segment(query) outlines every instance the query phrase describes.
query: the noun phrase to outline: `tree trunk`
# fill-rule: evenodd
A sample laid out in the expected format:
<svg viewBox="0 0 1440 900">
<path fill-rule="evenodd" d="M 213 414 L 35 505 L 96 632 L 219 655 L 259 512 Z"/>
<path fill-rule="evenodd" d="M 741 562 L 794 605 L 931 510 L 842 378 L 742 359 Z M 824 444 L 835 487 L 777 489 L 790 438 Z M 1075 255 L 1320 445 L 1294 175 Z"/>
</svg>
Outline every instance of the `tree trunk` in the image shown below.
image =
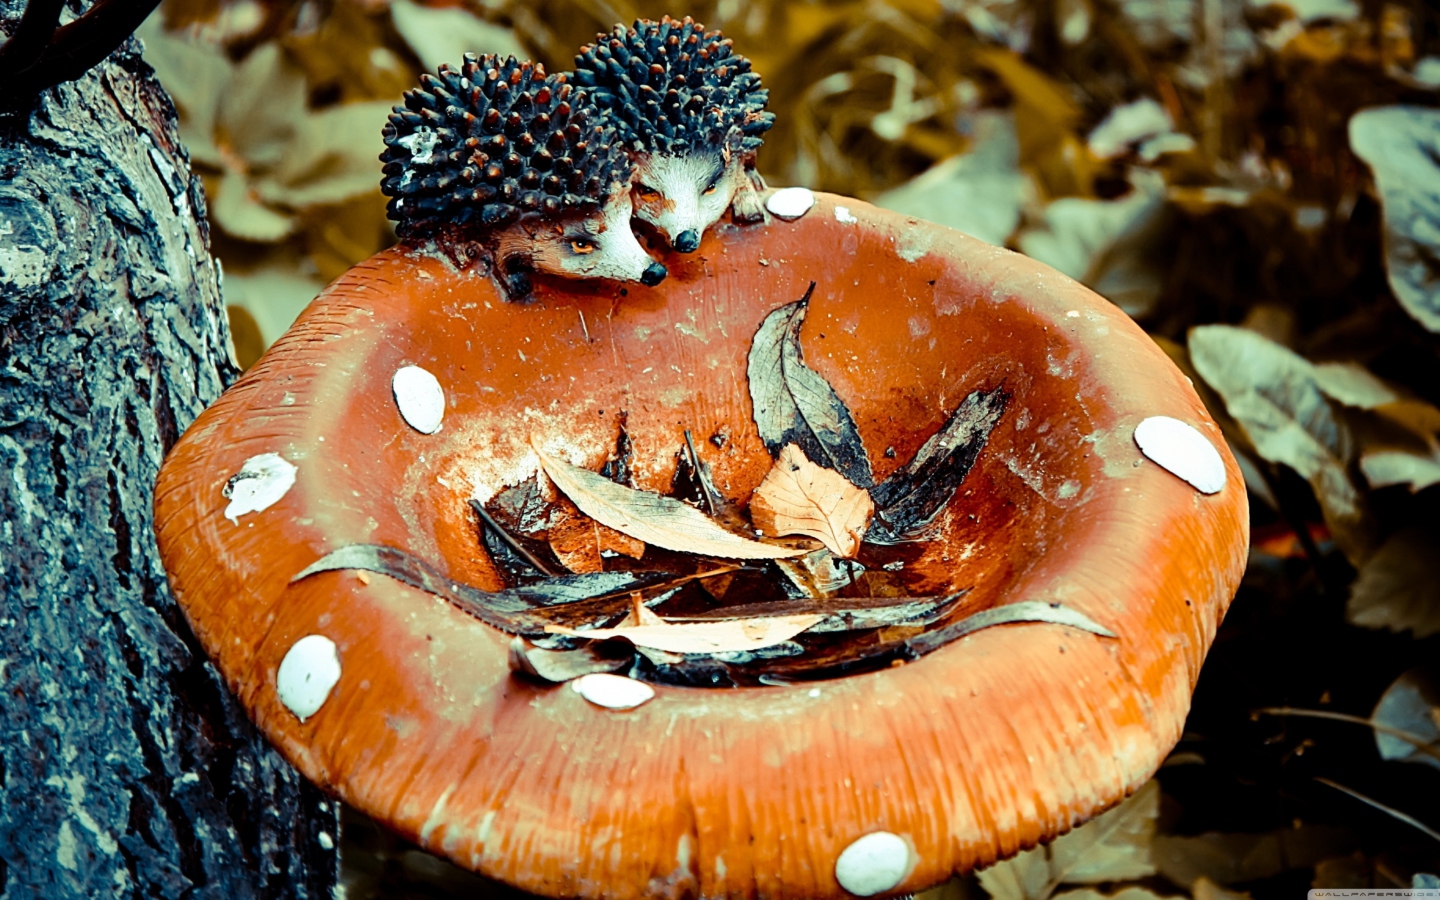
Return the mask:
<svg viewBox="0 0 1440 900">
<path fill-rule="evenodd" d="M 199 648 L 167 587 L 152 535 L 152 491 L 160 460 L 182 431 L 234 376 L 215 264 L 209 254 L 203 195 L 178 139 L 174 110 L 132 41 L 81 79 L 46 92 L 33 109 L 0 122 L 0 611 L 0 898 L 329 898 L 338 877 L 337 806 L 307 784 L 259 736 Z M 0 20 L 18 15 L 16 0 L 0 0 Z"/>
</svg>

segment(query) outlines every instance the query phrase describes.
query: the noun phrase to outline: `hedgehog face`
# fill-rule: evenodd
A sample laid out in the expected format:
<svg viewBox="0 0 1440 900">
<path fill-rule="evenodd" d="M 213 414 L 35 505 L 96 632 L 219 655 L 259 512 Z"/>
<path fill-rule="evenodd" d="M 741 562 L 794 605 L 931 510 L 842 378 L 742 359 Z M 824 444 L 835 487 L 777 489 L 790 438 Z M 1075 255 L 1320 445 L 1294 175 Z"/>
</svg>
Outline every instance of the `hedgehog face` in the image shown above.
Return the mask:
<svg viewBox="0 0 1440 900">
<path fill-rule="evenodd" d="M 630 226 L 633 209 L 630 196 L 622 191 L 595 213 L 566 215 L 555 219 L 515 225 L 499 235 L 498 254 L 506 268 L 519 267 L 560 277 L 640 282 L 652 286 L 665 278 L 667 269 L 648 255 L 636 238 Z"/>
<path fill-rule="evenodd" d="M 695 249 L 699 236 L 747 186 L 735 176 L 751 164 L 762 141 L 761 135 L 773 125 L 773 115 L 765 110 L 768 94 L 746 59 L 733 53 L 730 41 L 692 21 L 664 18 L 658 22 L 638 19 L 630 30 L 621 26 L 581 50 L 576 59 L 575 83 L 587 92 L 632 151 L 637 168 L 637 216 L 658 225 L 675 243 L 679 236 L 694 231 L 677 249 Z M 679 228 L 659 222 L 666 208 L 672 209 Z M 710 209 L 702 216 L 695 209 Z"/>
<path fill-rule="evenodd" d="M 708 154 L 658 154 L 638 159 L 633 191 L 636 218 L 655 226 L 676 250 L 689 253 L 697 249 L 704 231 L 723 216 L 737 192 L 747 186 L 743 164 L 733 158 L 728 163 L 719 152 Z"/>
</svg>

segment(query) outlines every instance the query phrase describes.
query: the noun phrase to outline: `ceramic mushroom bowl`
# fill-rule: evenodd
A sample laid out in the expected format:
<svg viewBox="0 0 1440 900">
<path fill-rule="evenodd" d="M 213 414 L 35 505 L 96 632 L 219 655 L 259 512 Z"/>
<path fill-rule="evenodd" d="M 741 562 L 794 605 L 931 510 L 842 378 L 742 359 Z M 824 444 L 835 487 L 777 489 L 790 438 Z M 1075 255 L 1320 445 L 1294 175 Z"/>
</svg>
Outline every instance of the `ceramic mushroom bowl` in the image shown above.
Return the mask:
<svg viewBox="0 0 1440 900">
<path fill-rule="evenodd" d="M 1201 663 L 1245 566 L 1247 503 L 1238 467 L 1187 380 L 1133 322 L 1090 291 L 1036 262 L 946 229 L 834 196 L 774 192 L 768 224 L 713 228 L 696 253 L 665 258 L 671 276 L 655 288 L 537 280 L 532 303 L 503 302 L 486 274 L 405 244 L 362 263 L 331 286 L 259 363 L 188 430 L 165 465 L 157 491 L 157 530 L 171 582 L 197 634 L 261 728 L 310 779 L 438 854 L 539 895 L 588 898 L 893 896 L 920 889 L 1048 839 L 1109 807 L 1147 780 L 1178 738 Z"/>
</svg>

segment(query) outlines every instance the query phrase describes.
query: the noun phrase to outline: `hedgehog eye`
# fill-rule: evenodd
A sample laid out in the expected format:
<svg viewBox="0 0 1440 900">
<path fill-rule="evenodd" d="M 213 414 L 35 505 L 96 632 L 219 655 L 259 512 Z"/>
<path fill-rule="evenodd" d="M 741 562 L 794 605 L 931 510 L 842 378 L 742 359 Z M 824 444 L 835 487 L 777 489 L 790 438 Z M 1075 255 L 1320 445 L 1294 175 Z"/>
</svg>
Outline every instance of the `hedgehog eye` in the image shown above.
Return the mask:
<svg viewBox="0 0 1440 900">
<path fill-rule="evenodd" d="M 642 202 L 651 203 L 657 202 L 661 199 L 661 195 L 659 191 L 645 184 L 639 184 L 637 187 L 639 197 Z"/>
<path fill-rule="evenodd" d="M 578 255 L 587 255 L 594 252 L 597 248 L 597 243 L 591 239 L 583 238 L 573 238 L 569 241 L 571 250 Z"/>
<path fill-rule="evenodd" d="M 721 178 L 717 177 L 709 183 L 709 185 L 704 189 L 703 194 L 708 195 L 714 194 L 718 188 L 720 180 Z"/>
</svg>

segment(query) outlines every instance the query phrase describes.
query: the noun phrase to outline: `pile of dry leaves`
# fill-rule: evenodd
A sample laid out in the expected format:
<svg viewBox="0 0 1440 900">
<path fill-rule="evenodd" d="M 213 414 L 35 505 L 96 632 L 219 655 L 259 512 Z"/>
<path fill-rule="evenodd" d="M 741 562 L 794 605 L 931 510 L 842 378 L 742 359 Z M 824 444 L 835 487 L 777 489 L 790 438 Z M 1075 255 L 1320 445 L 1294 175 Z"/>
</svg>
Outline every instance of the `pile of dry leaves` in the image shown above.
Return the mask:
<svg viewBox="0 0 1440 900">
<path fill-rule="evenodd" d="M 541 471 L 482 502 L 470 500 L 484 550 L 510 583 L 496 592 L 455 582 L 403 549 L 371 544 L 340 547 L 295 576 L 297 580 L 322 572 L 353 568 L 381 573 L 438 596 L 510 635 L 513 670 L 552 684 L 595 673 L 623 673 L 635 678 L 695 686 L 773 685 L 844 675 L 913 660 L 979 628 L 1019 621 L 1060 623 L 1113 637 L 1104 627 L 1060 603 L 1020 602 L 962 617 L 950 615 L 964 590 L 940 596 L 913 596 L 907 584 L 906 559 L 933 536 L 934 525 L 983 451 L 1010 398 L 1002 388 L 973 391 L 908 462 L 877 483 L 853 415 L 829 383 L 804 361 L 799 338 L 814 283 L 804 297 L 766 315 L 752 342 L 746 366 L 756 427 L 775 464 L 745 503 L 737 503 L 717 491 L 688 431 L 669 496 L 634 487 L 631 469 L 633 447 L 622 416 L 617 445 L 600 472 L 589 471 L 534 448 Z"/>
</svg>

